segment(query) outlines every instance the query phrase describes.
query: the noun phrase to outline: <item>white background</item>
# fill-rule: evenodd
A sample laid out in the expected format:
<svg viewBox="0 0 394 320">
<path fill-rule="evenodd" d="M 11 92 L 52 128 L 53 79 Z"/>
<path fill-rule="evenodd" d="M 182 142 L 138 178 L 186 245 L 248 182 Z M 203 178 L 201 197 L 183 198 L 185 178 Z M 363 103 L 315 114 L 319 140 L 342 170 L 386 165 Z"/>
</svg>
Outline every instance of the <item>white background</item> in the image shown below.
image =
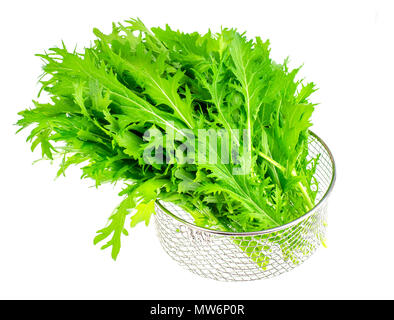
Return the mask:
<svg viewBox="0 0 394 320">
<path fill-rule="evenodd" d="M 247 299 L 394 298 L 394 254 L 393 235 L 394 221 L 393 188 L 394 50 L 394 11 L 389 1 L 202 1 L 103 1 L 9 1 L 2 3 L 0 15 L 0 136 L 1 140 L 0 171 L 0 298 L 27 298 L 190 299 Z M 97 190 L 92 187 L 92 182 L 79 179 L 79 168 L 71 169 L 66 178 L 54 179 L 57 168 L 48 162 L 40 162 L 32 166 L 32 162 L 39 158 L 39 153 L 31 153 L 25 141 L 27 131 L 15 137 L 17 112 L 32 105 L 31 101 L 37 94 L 41 60 L 33 55 L 58 44 L 63 39 L 68 46 L 88 46 L 93 39 L 92 28 L 97 27 L 105 31 L 110 31 L 112 21 L 121 21 L 130 17 L 139 17 L 149 26 L 162 26 L 166 23 L 186 31 L 219 30 L 221 26 L 236 27 L 252 36 L 260 35 L 271 40 L 273 58 L 279 62 L 289 55 L 293 66 L 304 64 L 301 76 L 318 84 L 319 89 L 312 101 L 320 103 L 313 116 L 313 128 L 329 145 L 336 159 L 338 172 L 337 181 L 329 203 L 329 236 L 327 249 L 322 248 L 306 263 L 290 272 L 274 279 L 242 283 L 224 283 L 200 278 L 178 267 L 162 250 L 155 235 L 153 224 L 149 227 L 139 226 L 125 239 L 117 263 L 111 260 L 109 251 L 102 251 L 91 243 L 96 231 L 105 225 L 107 218 L 119 201 L 117 194 L 118 187 L 106 186 Z"/>
</svg>

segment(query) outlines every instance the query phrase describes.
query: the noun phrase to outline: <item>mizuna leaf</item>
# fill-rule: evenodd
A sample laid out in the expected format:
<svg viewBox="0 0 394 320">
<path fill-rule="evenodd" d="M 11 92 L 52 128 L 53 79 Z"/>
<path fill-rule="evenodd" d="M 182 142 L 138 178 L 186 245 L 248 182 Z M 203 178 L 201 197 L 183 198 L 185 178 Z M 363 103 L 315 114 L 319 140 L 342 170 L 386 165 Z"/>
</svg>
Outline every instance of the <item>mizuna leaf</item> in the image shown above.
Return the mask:
<svg viewBox="0 0 394 320">
<path fill-rule="evenodd" d="M 98 235 L 94 239 L 94 244 L 98 243 L 109 237 L 111 237 L 107 243 L 100 248 L 104 249 L 111 246 L 112 250 L 111 255 L 115 261 L 120 251 L 121 243 L 121 235 L 128 235 L 127 231 L 124 227 L 126 216 L 131 213 L 128 211 L 136 205 L 132 196 L 128 196 L 121 202 L 119 206 L 111 216 L 109 219 L 110 222 L 108 226 L 98 231 Z"/>
</svg>

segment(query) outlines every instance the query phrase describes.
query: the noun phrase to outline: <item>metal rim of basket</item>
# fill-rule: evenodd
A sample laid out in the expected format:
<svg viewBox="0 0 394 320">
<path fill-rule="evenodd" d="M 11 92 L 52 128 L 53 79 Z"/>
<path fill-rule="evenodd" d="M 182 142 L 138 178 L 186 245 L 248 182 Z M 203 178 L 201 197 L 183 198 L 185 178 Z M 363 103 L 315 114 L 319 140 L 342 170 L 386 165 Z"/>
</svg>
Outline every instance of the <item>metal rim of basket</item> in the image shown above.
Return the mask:
<svg viewBox="0 0 394 320">
<path fill-rule="evenodd" d="M 331 179 L 330 184 L 322 198 L 312 209 L 300 217 L 284 225 L 264 230 L 259 231 L 243 232 L 229 232 L 211 229 L 203 227 L 198 226 L 179 217 L 164 207 L 160 200 L 156 200 L 156 203 L 162 211 L 176 220 L 181 223 L 191 228 L 199 231 L 217 235 L 228 236 L 237 236 L 237 237 L 262 235 L 277 232 L 286 229 L 295 225 L 301 222 L 306 219 L 310 216 L 314 214 L 326 201 L 332 190 L 335 183 L 336 177 L 336 167 L 334 159 L 332 154 L 326 143 L 317 135 L 314 132 L 310 131 L 309 132 L 324 148 L 326 150 L 331 162 L 332 170 L 332 175 Z"/>
</svg>

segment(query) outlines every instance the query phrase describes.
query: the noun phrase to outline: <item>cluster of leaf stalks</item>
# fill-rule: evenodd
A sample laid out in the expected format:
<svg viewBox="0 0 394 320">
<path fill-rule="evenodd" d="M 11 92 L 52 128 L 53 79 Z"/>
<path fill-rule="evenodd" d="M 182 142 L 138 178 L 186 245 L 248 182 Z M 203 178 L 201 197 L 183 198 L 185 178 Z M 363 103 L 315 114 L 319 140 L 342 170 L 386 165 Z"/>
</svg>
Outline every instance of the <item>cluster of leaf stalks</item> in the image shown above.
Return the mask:
<svg viewBox="0 0 394 320">
<path fill-rule="evenodd" d="M 314 83 L 305 84 L 295 79 L 299 69 L 289 70 L 286 61 L 280 65 L 271 60 L 269 42 L 256 38 L 252 40 L 232 29 L 223 29 L 218 33 L 184 33 L 167 28 L 148 28 L 139 20 L 131 20 L 121 24 L 114 24 L 111 34 L 104 34 L 95 28 L 94 33 L 97 37 L 93 45 L 82 52 L 68 51 L 64 45 L 39 55 L 45 61 L 42 88 L 52 100 L 48 103 L 34 102 L 34 107 L 20 112 L 21 118 L 17 123 L 22 129 L 33 124 L 29 139 L 33 150 L 40 144 L 44 158 L 62 157 L 59 176 L 71 165 L 81 165 L 83 177 L 95 179 L 96 185 L 121 181 L 126 185 L 121 194 L 123 200 L 110 217 L 108 225 L 97 233 L 95 243 L 108 239 L 103 248 L 112 246 L 112 258 L 116 258 L 120 249 L 121 235 L 127 235 L 126 224 L 132 227 L 143 220 L 148 224 L 157 200 L 173 202 L 191 214 L 197 225 L 214 229 L 239 232 L 262 230 L 283 225 L 299 217 L 313 207 L 318 185 L 313 177 L 318 159 L 308 159 L 308 130 L 314 106 L 307 99 L 314 90 Z M 217 156 L 217 163 L 193 161 L 180 162 L 177 150 L 187 136 L 183 132 L 191 132 L 198 138 L 198 129 L 225 130 L 230 138 L 230 146 L 236 146 L 240 151 L 237 159 L 230 159 L 229 163 L 222 161 L 218 147 L 206 139 L 195 142 L 206 152 Z M 165 155 L 165 163 L 147 163 L 144 159 L 144 151 L 151 146 Z M 145 134 L 154 130 L 164 137 L 161 142 L 146 139 Z M 175 132 L 175 139 L 169 139 L 169 130 Z M 242 140 L 235 130 L 246 133 Z"/>
</svg>

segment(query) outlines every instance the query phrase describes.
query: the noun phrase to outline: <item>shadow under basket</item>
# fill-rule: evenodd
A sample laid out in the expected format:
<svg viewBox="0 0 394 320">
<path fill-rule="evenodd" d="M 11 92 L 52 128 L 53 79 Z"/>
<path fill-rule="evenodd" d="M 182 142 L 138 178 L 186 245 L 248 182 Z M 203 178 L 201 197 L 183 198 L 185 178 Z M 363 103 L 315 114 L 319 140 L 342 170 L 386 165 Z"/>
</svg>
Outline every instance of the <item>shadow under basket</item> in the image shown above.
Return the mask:
<svg viewBox="0 0 394 320">
<path fill-rule="evenodd" d="M 274 277 L 294 268 L 307 260 L 326 239 L 327 217 L 327 199 L 333 187 L 335 180 L 335 164 L 331 153 L 327 146 L 318 136 L 311 132 L 309 139 L 309 156 L 314 157 L 320 154 L 315 175 L 319 185 L 319 189 L 316 199 L 316 204 L 314 208 L 296 220 L 282 226 L 262 231 L 244 233 L 222 232 L 196 226 L 189 214 L 174 204 L 166 202 L 157 202 L 155 206 L 155 225 L 162 246 L 169 256 L 190 271 L 203 277 L 223 281 L 248 281 Z"/>
</svg>

